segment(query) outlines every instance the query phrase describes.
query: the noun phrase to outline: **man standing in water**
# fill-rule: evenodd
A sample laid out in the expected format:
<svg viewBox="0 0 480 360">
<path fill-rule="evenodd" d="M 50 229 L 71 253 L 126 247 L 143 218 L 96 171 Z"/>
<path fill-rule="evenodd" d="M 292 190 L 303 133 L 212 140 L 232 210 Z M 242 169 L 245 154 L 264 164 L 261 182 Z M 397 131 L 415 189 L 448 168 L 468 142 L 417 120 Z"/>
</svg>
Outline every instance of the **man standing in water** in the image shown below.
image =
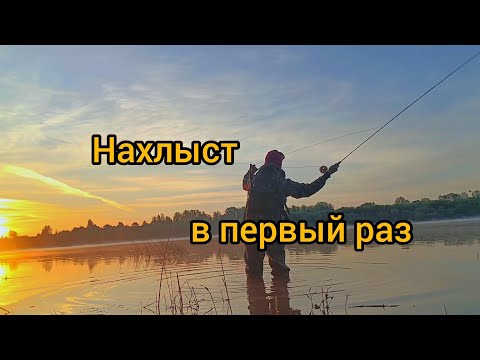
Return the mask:
<svg viewBox="0 0 480 360">
<path fill-rule="evenodd" d="M 254 164 L 243 178 L 243 189 L 249 192 L 244 219 L 253 221 L 266 220 L 275 222 L 288 219 L 288 209 L 286 205 L 288 196 L 295 198 L 301 198 L 308 197 L 318 192 L 325 184 L 332 174 L 338 170 L 339 163 L 332 165 L 325 174 L 309 184 L 296 182 L 286 178 L 285 173 L 282 169 L 282 162 L 285 158 L 284 154 L 276 150 L 272 150 L 266 154 L 264 165 L 257 170 Z M 263 261 L 266 252 L 273 276 L 288 277 L 290 269 L 286 264 L 284 243 L 274 242 L 266 245 L 266 251 L 257 250 L 257 244 L 245 244 L 245 250 L 244 257 L 246 265 L 245 270 L 248 276 L 263 277 Z"/>
</svg>

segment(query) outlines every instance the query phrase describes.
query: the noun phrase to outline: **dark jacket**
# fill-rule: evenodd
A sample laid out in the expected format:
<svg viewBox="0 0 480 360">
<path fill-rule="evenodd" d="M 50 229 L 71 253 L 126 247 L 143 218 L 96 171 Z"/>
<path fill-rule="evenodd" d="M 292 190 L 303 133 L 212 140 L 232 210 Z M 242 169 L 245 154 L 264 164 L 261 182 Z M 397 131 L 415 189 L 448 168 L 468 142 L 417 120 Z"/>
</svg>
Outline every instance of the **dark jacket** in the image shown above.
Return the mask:
<svg viewBox="0 0 480 360">
<path fill-rule="evenodd" d="M 290 196 L 297 199 L 311 196 L 320 190 L 325 184 L 330 175 L 328 172 L 309 184 L 296 182 L 286 178 L 285 171 L 272 164 L 262 166 L 255 174 L 252 174 L 253 184 L 250 183 L 250 170 L 244 175 L 243 182 L 243 189 L 250 193 L 246 208 L 245 218 L 255 220 L 262 218 L 273 221 L 287 219 L 286 206 L 287 198 Z M 263 198 L 257 194 L 268 192 L 276 195 Z M 263 204 L 260 206 L 256 205 L 255 202 Z M 258 200 L 252 199 L 258 196 Z M 270 217 L 270 219 L 263 217 Z"/>
</svg>

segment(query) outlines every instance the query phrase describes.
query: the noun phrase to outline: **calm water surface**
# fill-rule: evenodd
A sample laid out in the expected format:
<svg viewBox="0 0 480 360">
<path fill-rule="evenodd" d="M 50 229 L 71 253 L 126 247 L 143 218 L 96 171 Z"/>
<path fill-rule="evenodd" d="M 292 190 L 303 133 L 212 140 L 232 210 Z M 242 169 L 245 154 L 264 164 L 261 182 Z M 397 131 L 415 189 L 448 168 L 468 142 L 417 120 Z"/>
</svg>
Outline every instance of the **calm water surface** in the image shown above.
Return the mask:
<svg viewBox="0 0 480 360">
<path fill-rule="evenodd" d="M 0 313 L 19 314 L 164 314 L 181 313 L 220 314 L 321 314 L 326 291 L 328 291 L 329 312 L 335 315 L 357 314 L 466 314 L 480 314 L 480 219 L 413 224 L 414 240 L 410 245 L 370 245 L 361 253 L 353 251 L 351 231 L 348 235 L 346 245 L 287 245 L 287 261 L 292 270 L 289 282 L 273 280 L 266 260 L 263 281 L 247 282 L 244 271 L 242 245 L 219 246 L 213 239 L 208 245 L 191 245 L 186 241 L 137 242 L 113 246 L 23 251 L 12 253 L 0 253 Z M 158 296 L 161 276 L 160 300 Z M 161 271 L 163 262 L 166 270 Z"/>
</svg>

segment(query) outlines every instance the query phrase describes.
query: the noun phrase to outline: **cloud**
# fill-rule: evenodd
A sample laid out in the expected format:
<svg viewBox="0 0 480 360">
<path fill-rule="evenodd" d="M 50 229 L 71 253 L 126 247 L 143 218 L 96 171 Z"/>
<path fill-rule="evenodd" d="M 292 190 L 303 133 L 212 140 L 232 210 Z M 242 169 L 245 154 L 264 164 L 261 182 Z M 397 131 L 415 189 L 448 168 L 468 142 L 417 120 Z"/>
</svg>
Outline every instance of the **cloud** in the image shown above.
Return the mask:
<svg viewBox="0 0 480 360">
<path fill-rule="evenodd" d="M 237 191 L 224 191 L 201 193 L 193 193 L 176 195 L 155 197 L 150 198 L 145 201 L 137 202 L 133 207 L 140 208 L 170 208 L 180 206 L 192 206 L 196 208 L 203 209 L 205 208 L 205 204 L 218 204 L 225 203 L 225 199 L 228 198 L 230 202 L 240 203 L 241 202 L 245 202 L 246 198 L 246 193 L 242 189 Z"/>
<path fill-rule="evenodd" d="M 36 180 L 40 181 L 52 187 L 56 188 L 60 190 L 65 194 L 77 196 L 87 198 L 96 199 L 101 201 L 111 206 L 124 210 L 130 210 L 129 208 L 114 201 L 98 196 L 92 194 L 88 192 L 78 189 L 72 187 L 57 180 L 42 175 L 35 172 L 35 171 L 20 167 L 7 165 L 2 169 L 6 172 L 19 176 Z"/>
<path fill-rule="evenodd" d="M 194 175 L 203 175 L 208 174 L 208 170 L 206 169 L 189 169 L 184 171 L 185 174 Z"/>
<path fill-rule="evenodd" d="M 56 205 L 48 203 L 34 201 L 9 198 L 0 198 L 0 220 L 10 229 L 22 233 L 26 232 L 30 233 L 39 228 L 43 222 L 50 222 L 56 218 L 59 216 L 52 217 L 52 214 L 57 214 L 61 213 L 62 209 Z"/>
<path fill-rule="evenodd" d="M 69 205 L 76 209 L 97 207 L 102 216 L 123 216 L 121 212 L 81 198 L 98 200 L 113 196 L 122 203 L 146 208 L 138 216 L 146 216 L 151 206 L 167 204 L 172 211 L 181 211 L 185 205 L 203 208 L 225 207 L 243 203 L 241 180 L 250 162 L 263 162 L 266 151 L 276 148 L 286 152 L 342 135 L 385 123 L 445 70 L 442 64 L 417 62 L 419 50 L 403 47 L 395 51 L 408 53 L 412 66 L 405 67 L 405 55 L 392 60 L 391 50 L 363 47 L 192 47 L 10 47 L 0 54 L 0 130 L 2 137 L 0 156 L 3 162 L 39 171 L 70 184 L 49 182 L 38 173 L 36 185 L 30 182 L 33 177 L 0 179 L 5 197 L 62 200 L 62 196 L 50 196 L 57 190 L 77 196 Z M 477 141 L 479 100 L 478 79 L 472 68 L 426 97 L 346 160 L 338 173 L 319 194 L 309 199 L 291 200 L 297 204 L 312 203 L 326 199 L 335 204 L 351 204 L 368 201 L 389 201 L 398 194 L 412 197 L 435 190 L 444 193 L 450 186 L 471 186 L 480 176 L 474 155 L 478 153 Z M 167 167 L 91 165 L 91 137 L 92 133 L 117 135 L 119 140 L 181 140 L 188 144 L 191 140 L 240 140 L 242 148 L 235 153 L 236 164 L 232 166 Z M 370 134 L 365 132 L 322 144 L 287 156 L 284 163 L 288 177 L 298 181 L 313 181 L 319 174 L 317 167 L 337 162 Z M 439 62 L 452 61 L 455 51 L 438 48 L 445 56 L 434 56 Z"/>
<path fill-rule="evenodd" d="M 219 181 L 219 178 L 210 177 L 206 176 L 202 176 L 201 180 L 193 181 L 180 175 L 175 176 L 165 177 L 125 177 L 116 179 L 118 182 L 132 184 L 142 187 L 144 189 L 157 189 L 164 193 L 171 193 L 175 191 L 187 192 L 210 189 L 217 189 L 235 186 L 240 186 L 238 181 Z"/>
</svg>

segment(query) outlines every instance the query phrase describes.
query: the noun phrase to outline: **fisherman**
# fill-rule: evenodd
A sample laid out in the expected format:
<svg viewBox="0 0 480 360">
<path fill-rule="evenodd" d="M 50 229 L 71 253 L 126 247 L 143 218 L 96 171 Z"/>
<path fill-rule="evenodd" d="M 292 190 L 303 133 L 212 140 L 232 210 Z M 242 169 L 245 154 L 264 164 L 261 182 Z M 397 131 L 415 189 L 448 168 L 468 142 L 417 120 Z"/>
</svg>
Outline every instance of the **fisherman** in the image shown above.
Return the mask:
<svg viewBox="0 0 480 360">
<path fill-rule="evenodd" d="M 298 199 L 311 196 L 319 191 L 325 184 L 332 174 L 338 170 L 339 163 L 332 165 L 325 173 L 310 184 L 296 182 L 286 178 L 285 173 L 282 169 L 282 163 L 285 158 L 284 154 L 276 150 L 272 150 L 266 154 L 264 165 L 257 169 L 255 165 L 251 165 L 249 170 L 243 178 L 243 189 L 249 192 L 244 219 L 255 221 L 273 221 L 288 220 L 288 209 L 286 205 L 288 196 Z M 266 250 L 258 250 L 256 243 L 245 244 L 244 258 L 246 265 L 245 269 L 247 276 L 263 277 L 263 261 L 266 252 L 268 257 L 272 276 L 277 277 L 289 277 L 290 268 L 286 265 L 284 244 L 277 242 L 266 244 Z"/>
</svg>

